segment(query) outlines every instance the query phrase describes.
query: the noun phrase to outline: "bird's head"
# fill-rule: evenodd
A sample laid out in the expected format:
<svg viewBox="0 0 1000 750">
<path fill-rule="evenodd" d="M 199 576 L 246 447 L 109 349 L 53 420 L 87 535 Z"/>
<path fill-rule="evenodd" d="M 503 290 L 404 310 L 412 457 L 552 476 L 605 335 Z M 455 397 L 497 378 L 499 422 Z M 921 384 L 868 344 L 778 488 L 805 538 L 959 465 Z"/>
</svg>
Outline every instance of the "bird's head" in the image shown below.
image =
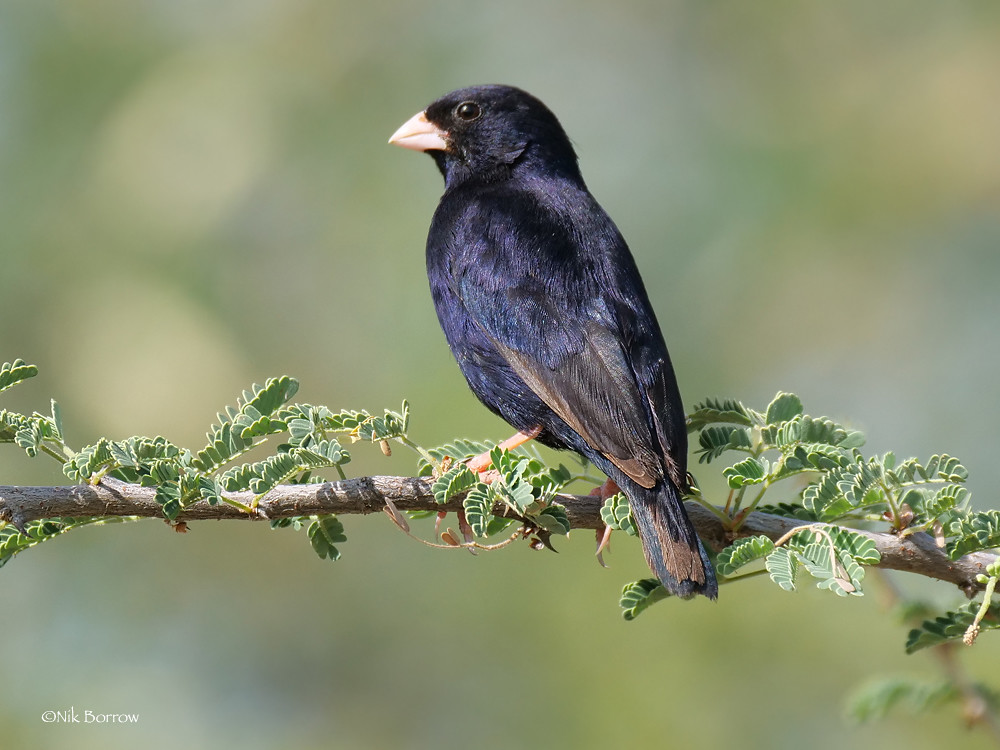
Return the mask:
<svg viewBox="0 0 1000 750">
<path fill-rule="evenodd" d="M 576 155 L 569 140 L 555 115 L 538 99 L 517 88 L 500 85 L 485 85 L 459 89 L 441 97 L 401 126 L 388 141 L 393 144 L 428 153 L 434 158 L 450 187 L 471 179 L 488 183 L 506 179 L 517 170 L 532 170 L 539 174 L 580 179 Z"/>
</svg>

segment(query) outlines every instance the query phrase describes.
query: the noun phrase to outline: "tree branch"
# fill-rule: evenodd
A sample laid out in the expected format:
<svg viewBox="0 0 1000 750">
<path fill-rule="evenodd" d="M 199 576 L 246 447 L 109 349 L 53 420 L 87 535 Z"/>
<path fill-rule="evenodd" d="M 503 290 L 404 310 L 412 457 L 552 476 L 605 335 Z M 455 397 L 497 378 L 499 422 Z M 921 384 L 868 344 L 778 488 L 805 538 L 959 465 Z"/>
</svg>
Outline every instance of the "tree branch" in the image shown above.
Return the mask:
<svg viewBox="0 0 1000 750">
<path fill-rule="evenodd" d="M 221 503 L 213 506 L 203 501 L 186 507 L 177 520 L 270 520 L 287 517 L 329 514 L 365 514 L 381 512 L 390 501 L 398 510 L 460 510 L 460 498 L 443 505 L 436 504 L 428 483 L 420 478 L 372 476 L 318 484 L 279 486 L 259 500 L 254 516 L 233 505 Z M 63 517 L 162 517 L 162 506 L 155 501 L 155 490 L 105 477 L 101 484 L 52 487 L 0 486 L 0 521 L 10 522 L 22 531 L 30 521 Z M 915 573 L 955 584 L 970 597 L 983 588 L 975 579 L 997 556 L 986 552 L 973 553 L 953 562 L 928 534 L 920 533 L 902 537 L 893 534 L 859 531 L 874 542 L 882 557 L 878 567 Z M 572 528 L 604 529 L 600 513 L 602 501 L 594 496 L 561 495 L 559 499 L 565 506 Z M 775 541 L 803 522 L 754 511 L 744 521 L 738 536 L 764 534 Z M 721 549 L 731 540 L 717 517 L 702 506 L 687 501 L 688 512 L 700 536 L 713 548 Z M 248 507 L 253 504 L 253 494 L 236 492 L 227 497 Z"/>
</svg>

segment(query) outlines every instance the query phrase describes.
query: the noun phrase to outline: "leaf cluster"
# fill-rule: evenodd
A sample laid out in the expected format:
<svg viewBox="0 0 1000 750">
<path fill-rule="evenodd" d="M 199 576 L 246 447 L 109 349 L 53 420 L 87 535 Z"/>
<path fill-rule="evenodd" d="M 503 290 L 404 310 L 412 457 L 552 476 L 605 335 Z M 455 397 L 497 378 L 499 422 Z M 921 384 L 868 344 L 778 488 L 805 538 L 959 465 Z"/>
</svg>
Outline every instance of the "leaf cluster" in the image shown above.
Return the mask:
<svg viewBox="0 0 1000 750">
<path fill-rule="evenodd" d="M 934 534 L 952 558 L 1000 546 L 1000 511 L 970 512 L 966 470 L 957 458 L 944 454 L 898 461 L 893 453 L 865 456 L 863 433 L 828 418 L 809 416 L 796 395 L 779 392 L 765 408 L 759 411 L 734 400 L 709 400 L 697 405 L 687 420 L 701 465 L 719 464 L 729 491 L 724 507 L 706 506 L 719 516 L 733 541 L 714 558 L 723 584 L 763 574 L 784 590 L 794 591 L 807 575 L 820 588 L 843 596 L 863 594 L 865 566 L 879 564 L 879 554 L 871 540 L 856 527 L 876 525 L 903 536 L 926 531 Z M 280 484 L 324 481 L 321 472 L 332 471 L 341 479 L 351 456 L 344 443 L 368 442 L 388 453 L 390 440 L 417 451 L 419 475 L 430 478 L 437 503 L 461 500 L 464 541 L 477 547 L 517 526 L 517 533 L 549 547 L 552 534 L 568 534 L 571 525 L 557 494 L 579 477 L 561 464 L 552 468 L 529 450 L 505 451 L 488 442 L 459 440 L 427 450 L 409 440 L 409 407 L 405 401 L 399 411 L 332 410 L 327 407 L 292 402 L 299 383 L 286 375 L 251 387 L 217 415 L 201 448 L 186 448 L 161 437 L 104 438 L 76 450 L 66 443 L 59 406 L 53 401 L 48 414 L 0 411 L 0 441 L 17 445 L 31 456 L 46 454 L 58 460 L 69 479 L 96 484 L 106 476 L 152 488 L 167 520 L 174 521 L 192 502 L 231 503 L 251 515 L 258 500 Z M 986 591 L 983 601 L 929 618 L 911 632 L 906 649 L 913 651 L 1000 627 L 1000 615 L 990 598 L 1000 579 L 1000 566 L 990 566 L 980 580 Z M 7 523 L 0 528 L 0 566 L 19 552 L 83 525 L 121 519 L 85 518 L 36 521 L 19 529 Z M 273 527 L 304 529 L 314 551 L 323 559 L 337 560 L 345 537 L 343 525 L 332 515 L 275 520 Z M 801 522 L 781 539 L 743 535 L 741 528 L 749 512 L 760 509 Z M 654 578 L 626 585 L 620 603 L 628 620 L 668 595 Z M 605 500 L 600 513 L 608 528 L 636 534 L 627 498 L 619 494 Z M 18 359 L 0 367 L 0 393 L 37 374 L 37 368 Z M 470 470 L 464 460 L 488 452 L 492 463 L 490 482 Z M 246 506 L 234 493 L 253 497 Z"/>
<path fill-rule="evenodd" d="M 389 440 L 408 441 L 409 408 L 405 401 L 400 412 L 385 410 L 381 415 L 355 410 L 335 412 L 326 407 L 290 402 L 299 388 L 296 380 L 283 375 L 244 391 L 234 406 L 225 406 L 207 432 L 205 446 L 195 450 L 177 446 L 165 438 L 135 436 L 116 441 L 103 437 L 93 444 L 74 449 L 65 442 L 59 405 L 53 400 L 50 414 L 25 415 L 5 410 L 0 412 L 0 442 L 15 443 L 31 457 L 44 452 L 60 461 L 64 473 L 70 480 L 97 484 L 106 476 L 152 488 L 167 520 L 174 521 L 186 507 L 198 501 L 230 503 L 252 514 L 257 501 L 281 483 L 323 482 L 318 471 L 333 470 L 341 479 L 352 456 L 337 438 L 383 444 Z M 0 531 L 0 566 L 17 553 L 81 525 L 107 522 L 113 519 L 56 519 L 18 529 L 6 524 Z M 321 558 L 336 560 L 340 555 L 335 545 L 346 540 L 342 524 L 332 515 L 275 521 L 274 527 L 305 528 L 313 548 Z M 0 367 L 0 393 L 37 374 L 38 368 L 19 359 Z M 270 441 L 275 441 L 271 453 L 258 460 L 247 460 L 247 454 Z M 231 497 L 232 493 L 251 491 L 255 500 L 248 506 Z"/>
<path fill-rule="evenodd" d="M 695 434 L 699 463 L 707 465 L 731 457 L 721 471 L 730 491 L 725 507 L 717 512 L 735 540 L 715 558 L 717 569 L 724 582 L 736 579 L 744 567 L 763 562 L 763 570 L 782 590 L 795 590 L 803 570 L 816 581 L 817 586 L 842 596 L 863 594 L 864 566 L 878 564 L 880 557 L 872 541 L 851 527 L 878 524 L 901 536 L 926 531 L 947 542 L 952 559 L 972 551 L 1000 546 L 1000 512 L 970 513 L 967 508 L 970 494 L 964 485 L 969 474 L 958 459 L 941 453 L 923 461 L 914 458 L 898 461 L 893 453 L 870 456 L 863 455 L 864 434 L 828 418 L 807 415 L 798 396 L 780 391 L 762 411 L 730 399 L 709 399 L 697 405 L 688 418 L 688 430 Z M 753 509 L 800 520 L 803 524 L 778 541 L 763 536 L 739 537 L 743 521 Z M 629 619 L 645 608 L 635 606 L 645 587 L 626 587 L 621 604 Z"/>
<path fill-rule="evenodd" d="M 465 493 L 462 503 L 465 517 L 474 537 L 488 539 L 504 532 L 515 523 L 520 527 L 527 523 L 547 545 L 550 534 L 567 535 L 571 527 L 564 507 L 553 498 L 574 476 L 561 464 L 554 468 L 546 466 L 540 459 L 524 452 L 513 452 L 494 446 L 489 452 L 494 475 L 489 483 L 483 481 L 463 463 L 454 464 L 436 479 L 432 487 L 437 502 L 444 503 L 461 493 Z M 442 454 L 440 449 L 431 450 L 431 454 Z"/>
</svg>

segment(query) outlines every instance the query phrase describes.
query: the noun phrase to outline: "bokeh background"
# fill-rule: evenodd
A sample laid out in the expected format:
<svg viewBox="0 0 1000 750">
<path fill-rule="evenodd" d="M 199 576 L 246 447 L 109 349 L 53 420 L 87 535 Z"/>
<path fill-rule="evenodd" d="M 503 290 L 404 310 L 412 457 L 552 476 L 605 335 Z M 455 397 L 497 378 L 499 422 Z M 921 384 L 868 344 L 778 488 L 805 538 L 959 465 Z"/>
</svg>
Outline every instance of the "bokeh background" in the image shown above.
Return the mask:
<svg viewBox="0 0 1000 750">
<path fill-rule="evenodd" d="M 501 439 L 508 431 L 468 394 L 436 324 L 424 277 L 422 243 L 442 185 L 430 159 L 385 145 L 397 125 L 442 93 L 474 82 L 507 82 L 533 91 L 557 112 L 577 146 L 588 182 L 630 241 L 664 328 L 688 407 L 705 396 L 731 396 L 762 407 L 779 388 L 800 393 L 810 413 L 834 416 L 868 432 L 870 449 L 923 457 L 943 450 L 964 459 L 978 507 L 995 507 L 1000 233 L 1000 4 L 922 0 L 842 3 L 540 0 L 502 2 L 287 0 L 4 0 L 0 6 L 0 360 L 22 357 L 41 366 L 40 377 L 3 396 L 2 407 L 46 411 L 50 396 L 59 399 L 73 444 L 146 433 L 198 448 L 215 413 L 252 382 L 283 373 L 301 379 L 300 401 L 374 410 L 412 402 L 412 437 L 429 446 L 460 436 Z M 719 602 L 662 603 L 632 624 L 621 621 L 616 602 L 622 583 L 647 575 L 636 543 L 616 542 L 608 571 L 596 566 L 588 532 L 562 541 L 559 556 L 521 548 L 476 556 L 430 550 L 403 537 L 385 518 L 349 518 L 341 562 L 320 562 L 300 534 L 253 525 L 200 523 L 183 536 L 156 522 L 82 530 L 16 559 L 0 573 L 0 719 L 5 747 L 144 748 L 717 747 L 987 747 L 953 712 L 856 728 L 841 718 L 844 694 L 875 674 L 938 675 L 933 659 L 902 655 L 904 632 L 873 583 L 868 597 L 846 601 L 811 589 L 788 595 L 763 579 L 724 589 Z M 59 484 L 58 468 L 0 451 L 0 483 Z M 139 713 L 136 726 L 43 724 L 42 711 Z M 413 458 L 356 447 L 353 473 L 413 473 Z M 996 677 L 1000 650 L 988 636 L 966 659 L 974 677 Z M 896 583 L 942 605 L 958 604 L 957 591 L 900 577 Z"/>
</svg>

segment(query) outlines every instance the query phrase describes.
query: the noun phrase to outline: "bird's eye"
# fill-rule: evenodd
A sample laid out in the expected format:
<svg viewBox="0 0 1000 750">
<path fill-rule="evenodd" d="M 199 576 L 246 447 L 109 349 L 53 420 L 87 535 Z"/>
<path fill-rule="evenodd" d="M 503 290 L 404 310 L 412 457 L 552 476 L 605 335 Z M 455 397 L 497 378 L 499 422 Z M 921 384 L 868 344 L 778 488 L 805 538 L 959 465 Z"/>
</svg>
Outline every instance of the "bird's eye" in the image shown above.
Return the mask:
<svg viewBox="0 0 1000 750">
<path fill-rule="evenodd" d="M 459 104 L 455 110 L 455 115 L 461 119 L 467 121 L 471 121 L 477 119 L 481 114 L 481 109 L 479 105 L 471 101 L 466 101 Z"/>
</svg>

